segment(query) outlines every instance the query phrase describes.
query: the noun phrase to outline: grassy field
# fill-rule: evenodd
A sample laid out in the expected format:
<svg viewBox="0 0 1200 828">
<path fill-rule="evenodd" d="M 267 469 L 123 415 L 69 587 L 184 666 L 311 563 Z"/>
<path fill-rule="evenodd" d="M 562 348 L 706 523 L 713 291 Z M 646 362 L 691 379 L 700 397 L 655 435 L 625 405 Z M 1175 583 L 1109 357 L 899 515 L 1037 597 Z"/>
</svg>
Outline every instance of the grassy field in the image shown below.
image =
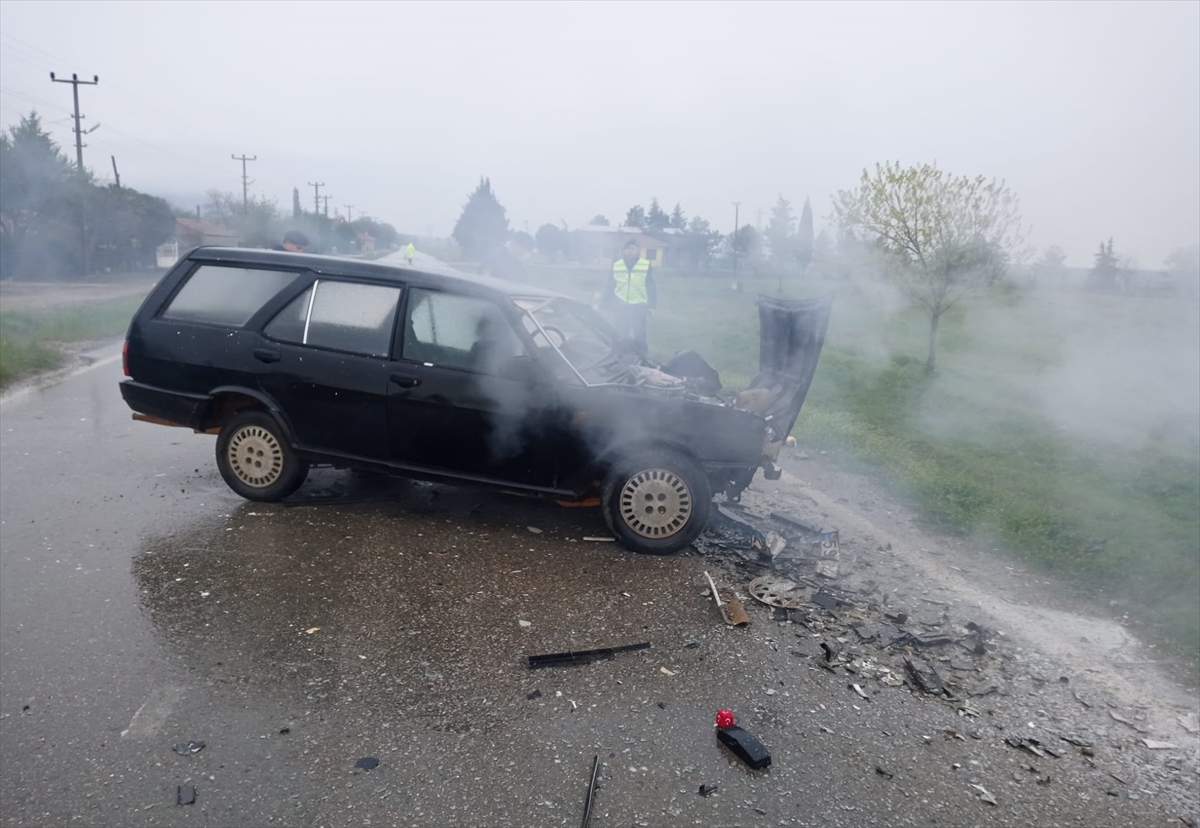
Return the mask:
<svg viewBox="0 0 1200 828">
<path fill-rule="evenodd" d="M 1059 293 L 998 297 L 955 312 L 942 321 L 938 372 L 924 373 L 927 321 L 871 284 L 792 282 L 783 293 L 794 297 L 836 293 L 834 312 L 822 361 L 794 433 L 804 448 L 828 451 L 837 461 L 871 473 L 914 506 L 927 525 L 966 536 L 980 548 L 1003 547 L 1037 567 L 1058 573 L 1067 587 L 1102 602 L 1124 601 L 1131 616 L 1154 626 L 1192 656 L 1200 655 L 1200 385 L 1196 308 L 1185 302 Z M 745 386 L 758 366 L 757 295 L 776 292 L 775 278 L 752 276 L 734 293 L 728 277 L 659 275 L 660 308 L 651 319 L 651 353 L 661 359 L 684 347 L 693 347 L 717 368 L 727 389 Z M 605 272 L 535 267 L 535 282 L 587 299 Z"/>
<path fill-rule="evenodd" d="M 65 305 L 49 309 L 33 311 L 7 311 L 0 313 L 0 388 L 20 378 L 56 368 L 64 362 L 63 345 L 119 336 L 125 332 L 134 313 L 141 302 L 141 297 L 128 297 L 121 299 L 87 305 Z"/>
</svg>

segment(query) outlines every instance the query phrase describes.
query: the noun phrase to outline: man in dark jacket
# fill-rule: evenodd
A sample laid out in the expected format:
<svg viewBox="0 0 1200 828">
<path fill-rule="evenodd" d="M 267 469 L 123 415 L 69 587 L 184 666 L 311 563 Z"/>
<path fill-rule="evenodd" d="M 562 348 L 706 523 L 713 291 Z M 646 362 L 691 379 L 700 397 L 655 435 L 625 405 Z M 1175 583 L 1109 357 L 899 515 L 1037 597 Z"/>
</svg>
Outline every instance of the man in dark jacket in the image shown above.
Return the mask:
<svg viewBox="0 0 1200 828">
<path fill-rule="evenodd" d="M 282 244 L 273 246 L 273 250 L 293 252 L 305 252 L 309 243 L 306 235 L 300 231 L 290 230 L 285 235 Z"/>
</svg>

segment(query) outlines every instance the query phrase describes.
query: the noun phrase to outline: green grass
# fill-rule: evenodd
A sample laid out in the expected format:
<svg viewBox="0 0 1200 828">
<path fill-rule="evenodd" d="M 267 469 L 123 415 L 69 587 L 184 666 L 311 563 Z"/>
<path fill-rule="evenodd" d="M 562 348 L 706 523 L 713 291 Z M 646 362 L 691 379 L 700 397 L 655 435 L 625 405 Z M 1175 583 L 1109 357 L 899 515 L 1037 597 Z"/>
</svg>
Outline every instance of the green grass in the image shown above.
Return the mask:
<svg viewBox="0 0 1200 828">
<path fill-rule="evenodd" d="M 0 313 L 0 387 L 6 386 L 15 380 L 37 373 L 54 369 L 63 363 L 64 355 L 60 346 L 121 335 L 125 332 L 134 313 L 142 301 L 140 296 L 89 305 L 71 305 L 43 311 L 11 311 Z"/>
<path fill-rule="evenodd" d="M 794 434 L 809 451 L 824 450 L 840 464 L 869 472 L 912 505 L 929 527 L 963 535 L 979 548 L 1003 547 L 1040 570 L 1057 574 L 1065 588 L 1083 596 L 1130 601 L 1130 615 L 1155 627 L 1191 656 L 1200 655 L 1200 427 L 1189 409 L 1172 413 L 1152 392 L 1196 385 L 1195 372 L 1174 364 L 1152 388 L 1135 387 L 1139 374 L 1160 368 L 1154 356 L 1194 347 L 1194 317 L 1165 301 L 1070 295 L 998 298 L 950 313 L 942 319 L 938 371 L 931 376 L 923 371 L 928 323 L 920 313 L 884 300 L 870 287 L 843 282 L 789 286 L 791 296 L 837 293 L 822 361 Z M 660 306 L 651 321 L 651 353 L 663 359 L 680 348 L 693 347 L 718 369 L 726 388 L 744 387 L 756 370 L 758 352 L 757 295 L 776 292 L 774 278 L 749 279 L 740 293 L 731 291 L 728 276 L 659 275 Z M 532 277 L 539 283 L 586 299 L 605 272 L 536 268 Z M 1107 359 L 1115 365 L 1098 388 L 1070 386 Z M 1111 409 L 1137 411 L 1139 393 L 1148 412 L 1101 430 Z M 1130 346 L 1138 353 L 1120 363 Z"/>
</svg>

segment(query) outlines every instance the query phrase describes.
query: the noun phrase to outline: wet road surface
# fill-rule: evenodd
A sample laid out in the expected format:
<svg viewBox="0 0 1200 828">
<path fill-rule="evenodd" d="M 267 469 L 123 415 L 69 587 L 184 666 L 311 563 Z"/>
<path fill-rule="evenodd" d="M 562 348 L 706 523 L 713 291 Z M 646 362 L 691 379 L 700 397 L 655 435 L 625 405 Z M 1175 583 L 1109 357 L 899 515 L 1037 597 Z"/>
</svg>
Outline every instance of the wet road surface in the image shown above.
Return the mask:
<svg viewBox="0 0 1200 828">
<path fill-rule="evenodd" d="M 703 594 L 706 568 L 733 587 L 737 568 L 702 556 L 642 557 L 584 537 L 606 535 L 597 512 L 463 490 L 316 470 L 300 495 L 344 494 L 342 502 L 291 506 L 248 503 L 227 490 L 214 466 L 212 436 L 133 422 L 118 392 L 119 364 L 109 363 L 3 404 L 0 415 L 0 817 L 4 825 L 578 825 L 593 755 L 602 759 L 592 825 L 1172 825 L 1178 798 L 1132 793 L 1072 756 L 1036 762 L 1001 741 L 1025 726 L 1026 708 L 1001 705 L 969 720 L 948 703 L 865 682 L 870 701 L 849 690 L 847 676 L 819 668 L 818 635 L 752 605 L 750 628 L 727 629 Z M 772 750 L 771 769 L 751 772 L 716 743 L 711 721 L 726 706 Z M 652 649 L 585 666 L 529 670 L 527 655 L 644 642 Z M 1194 785 L 1199 778 L 1186 767 L 1176 780 L 1147 775 L 1156 785 Z M 180 757 L 171 747 L 187 740 L 205 741 L 203 751 Z M 1054 714 L 1053 685 L 1029 704 Z M 176 805 L 178 785 L 195 785 L 196 803 Z M 380 760 L 369 773 L 354 766 L 364 756 Z M 1000 804 L 982 802 L 973 784 L 986 788 Z M 710 797 L 697 794 L 700 784 L 720 785 Z"/>
</svg>

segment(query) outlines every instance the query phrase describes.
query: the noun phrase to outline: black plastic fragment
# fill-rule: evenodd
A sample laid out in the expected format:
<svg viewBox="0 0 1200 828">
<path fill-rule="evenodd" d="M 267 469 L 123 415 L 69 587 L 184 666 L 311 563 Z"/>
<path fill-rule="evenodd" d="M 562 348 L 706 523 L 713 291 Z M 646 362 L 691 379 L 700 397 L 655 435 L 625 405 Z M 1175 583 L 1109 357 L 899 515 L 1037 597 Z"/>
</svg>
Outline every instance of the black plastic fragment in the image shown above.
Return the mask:
<svg viewBox="0 0 1200 828">
<path fill-rule="evenodd" d="M 542 697 L 542 693 L 539 689 L 535 689 L 526 695 L 526 700 L 535 700 Z"/>
<path fill-rule="evenodd" d="M 178 755 L 186 756 L 196 754 L 204 748 L 206 743 L 202 741 L 191 740 L 191 741 L 182 742 L 175 745 L 173 749 Z"/>
<path fill-rule="evenodd" d="M 177 804 L 181 806 L 194 804 L 196 797 L 196 790 L 194 786 L 190 785 L 181 785 L 177 787 Z"/>
<path fill-rule="evenodd" d="M 704 784 L 700 785 L 698 792 L 701 796 L 707 797 L 713 793 L 718 789 L 719 785 L 717 782 L 713 784 Z"/>
<path fill-rule="evenodd" d="M 751 768 L 757 770 L 767 768 L 771 763 L 771 757 L 765 746 L 752 734 L 737 725 L 725 728 L 718 728 L 717 733 L 718 740 L 727 747 L 740 759 Z"/>
<path fill-rule="evenodd" d="M 594 755 L 588 788 L 585 799 L 584 808 L 584 814 L 582 819 L 581 828 L 588 828 L 592 811 L 598 775 L 599 755 Z"/>
<path fill-rule="evenodd" d="M 613 658 L 618 653 L 637 651 L 651 648 L 650 641 L 635 644 L 573 652 L 567 652 L 527 656 L 530 669 L 552 666 L 562 666 L 589 663 L 596 660 Z"/>
<path fill-rule="evenodd" d="M 355 763 L 355 767 L 369 772 L 379 766 L 380 762 L 378 758 L 368 756 L 361 758 Z"/>
<path fill-rule="evenodd" d="M 818 591 L 812 595 L 812 602 L 817 605 L 828 610 L 833 610 L 839 605 L 839 599 L 830 593 L 822 591 Z"/>
</svg>

